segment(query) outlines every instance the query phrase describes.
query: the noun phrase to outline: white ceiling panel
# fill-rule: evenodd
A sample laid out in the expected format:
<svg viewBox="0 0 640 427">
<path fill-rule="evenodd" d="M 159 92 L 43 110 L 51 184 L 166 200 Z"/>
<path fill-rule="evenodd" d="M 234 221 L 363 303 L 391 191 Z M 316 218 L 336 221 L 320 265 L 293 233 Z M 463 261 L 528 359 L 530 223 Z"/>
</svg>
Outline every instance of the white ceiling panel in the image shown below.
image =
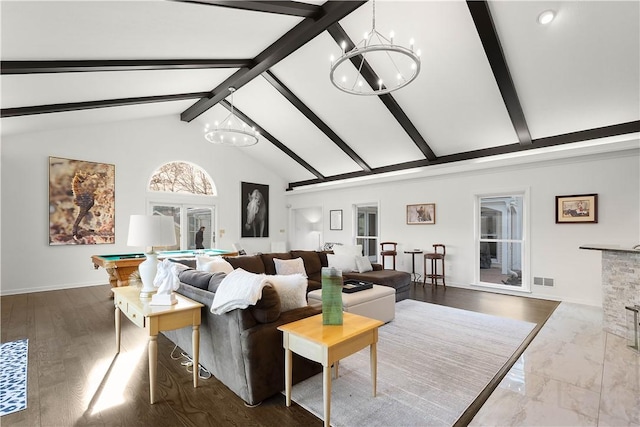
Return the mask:
<svg viewBox="0 0 640 427">
<path fill-rule="evenodd" d="M 329 80 L 330 55 L 338 52 L 338 46 L 327 33 L 323 33 L 282 61 L 273 68 L 275 75 L 328 125 L 357 153 L 373 168 L 425 158 L 422 153 L 377 97 L 365 97 L 346 94 L 335 88 Z"/>
<path fill-rule="evenodd" d="M 114 59 L 253 58 L 287 31 L 300 22 L 302 18 L 217 7 L 206 5 L 163 1 L 2 1 L 2 59 L 20 60 L 33 59 Z"/>
<path fill-rule="evenodd" d="M 195 69 L 193 70 L 168 70 L 72 73 L 1 75 L 2 90 L 1 101 L 3 108 L 50 104 L 162 95 L 209 91 L 232 74 L 237 69 Z"/>
<path fill-rule="evenodd" d="M 640 116 L 640 1 L 570 1 L 566 2 L 491 2 L 490 8 L 533 139 L 637 120 Z M 537 16 L 547 8 L 557 11 L 556 19 L 544 27 L 537 23 Z"/>
<path fill-rule="evenodd" d="M 263 78 L 257 78 L 237 91 L 234 98 L 238 107 L 253 120 L 313 167 L 325 176 L 340 174 L 362 170 L 359 166 L 352 160 L 332 141 L 287 100 L 269 83 Z M 322 155 L 317 155 L 320 150 Z"/>
<path fill-rule="evenodd" d="M 518 141 L 468 8 L 464 2 L 399 2 L 376 2 L 376 29 L 387 38 L 393 30 L 395 42 L 408 48 L 410 39 L 415 39 L 415 49 L 421 50 L 421 71 L 415 81 L 392 94 L 415 126 L 437 156 L 514 143 Z M 340 22 L 354 42 L 359 42 L 367 30 L 371 28 L 372 8 L 368 3 Z M 389 66 L 387 61 L 371 63 L 378 70 Z"/>
<path fill-rule="evenodd" d="M 98 124 L 131 120 L 142 119 L 166 115 L 168 120 L 179 120 L 179 114 L 196 101 L 190 100 L 135 105 L 131 106 L 103 108 L 66 112 L 2 118 L 1 129 L 3 136 L 19 133 L 44 131 L 52 129 L 58 129 L 84 127 Z"/>
</svg>

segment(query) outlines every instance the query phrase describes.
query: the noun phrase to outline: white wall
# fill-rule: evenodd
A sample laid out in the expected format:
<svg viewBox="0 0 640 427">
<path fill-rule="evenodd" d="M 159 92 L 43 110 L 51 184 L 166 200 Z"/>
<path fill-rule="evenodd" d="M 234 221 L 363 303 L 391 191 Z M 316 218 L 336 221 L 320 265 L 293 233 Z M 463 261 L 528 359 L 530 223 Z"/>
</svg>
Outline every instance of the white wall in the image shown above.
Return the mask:
<svg viewBox="0 0 640 427">
<path fill-rule="evenodd" d="M 129 218 L 131 214 L 145 213 L 147 208 L 146 185 L 153 171 L 163 163 L 175 160 L 184 160 L 200 165 L 212 176 L 219 194 L 213 202 L 217 207 L 217 228 L 226 230 L 216 245 L 223 249 L 232 249 L 233 242 L 240 242 L 248 250 L 269 252 L 271 240 L 285 241 L 288 222 L 284 196 L 286 182 L 235 148 L 213 146 L 205 141 L 198 125 L 181 122 L 175 117 L 163 118 L 3 137 L 1 149 L 1 258 L 2 264 L 0 285 L 2 294 L 18 293 L 107 283 L 107 275 L 103 269 L 94 270 L 89 257 L 94 254 L 125 253 L 140 250 L 126 246 Z M 116 164 L 116 243 L 112 245 L 48 246 L 48 156 Z M 241 180 L 270 185 L 270 239 L 240 239 Z"/>
<path fill-rule="evenodd" d="M 287 201 L 293 209 L 322 205 L 324 218 L 328 218 L 329 210 L 340 209 L 344 210 L 344 229 L 340 231 L 329 231 L 328 221 L 324 221 L 324 241 L 350 243 L 353 237 L 353 204 L 379 202 L 380 240 L 399 242 L 399 252 L 413 248 L 430 249 L 433 243 L 444 243 L 447 249 L 447 284 L 468 288 L 474 279 L 475 252 L 474 247 L 474 194 L 506 190 L 530 190 L 530 222 L 531 262 L 530 275 L 555 279 L 555 287 L 532 286 L 530 296 L 583 303 L 593 305 L 601 305 L 601 265 L 599 252 L 578 249 L 580 245 L 589 243 L 614 244 L 630 247 L 640 242 L 640 226 L 638 219 L 640 208 L 640 159 L 637 150 L 613 153 L 593 155 L 577 158 L 457 173 L 424 178 L 355 186 L 350 188 L 331 188 L 287 193 Z M 600 196 L 598 224 L 555 224 L 555 196 L 596 193 Z M 436 203 L 436 225 L 406 225 L 406 204 Z M 397 269 L 411 271 L 411 256 L 403 254 L 398 257 Z M 423 263 L 416 258 L 416 270 L 421 272 Z"/>
</svg>

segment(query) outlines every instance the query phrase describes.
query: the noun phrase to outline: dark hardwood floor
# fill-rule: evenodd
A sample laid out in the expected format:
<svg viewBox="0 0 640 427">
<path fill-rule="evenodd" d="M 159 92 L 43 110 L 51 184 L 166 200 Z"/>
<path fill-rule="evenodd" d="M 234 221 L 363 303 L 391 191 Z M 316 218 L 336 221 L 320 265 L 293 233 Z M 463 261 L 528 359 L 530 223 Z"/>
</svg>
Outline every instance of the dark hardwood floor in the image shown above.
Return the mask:
<svg viewBox="0 0 640 427">
<path fill-rule="evenodd" d="M 234 394 L 214 378 L 201 381 L 197 390 L 192 387 L 191 376 L 179 362 L 169 357 L 174 345 L 161 334 L 158 340 L 158 393 L 160 401 L 153 405 L 149 404 L 148 360 L 145 333 L 123 318 L 121 353 L 115 356 L 114 317 L 113 300 L 109 298 L 108 285 L 1 297 L 1 342 L 29 338 L 28 393 L 28 409 L 0 418 L 3 426 L 155 426 L 322 426 L 322 421 L 294 403 L 287 409 L 282 395 L 274 396 L 255 408 L 249 408 Z M 415 285 L 412 290 L 412 299 L 537 323 L 536 333 L 557 306 L 557 302 L 462 289 Z M 507 367 L 459 421 L 460 426 L 467 424 L 507 371 Z"/>
</svg>

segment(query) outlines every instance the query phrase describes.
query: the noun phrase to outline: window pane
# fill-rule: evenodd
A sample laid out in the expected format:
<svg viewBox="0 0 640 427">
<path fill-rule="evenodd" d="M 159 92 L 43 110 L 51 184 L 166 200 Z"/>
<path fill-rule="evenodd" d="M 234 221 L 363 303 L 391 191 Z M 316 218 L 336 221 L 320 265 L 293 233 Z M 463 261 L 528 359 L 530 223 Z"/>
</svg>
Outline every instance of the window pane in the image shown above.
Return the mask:
<svg viewBox="0 0 640 427">
<path fill-rule="evenodd" d="M 180 229 L 180 207 L 172 206 L 168 206 L 154 205 L 152 209 L 153 209 L 153 215 L 161 215 L 173 217 L 175 226 L 176 238 L 176 245 L 166 247 L 160 250 L 180 250 L 180 241 L 181 236 Z"/>
<path fill-rule="evenodd" d="M 211 218 L 212 218 L 212 208 L 187 208 L 188 235 L 187 242 L 187 247 L 190 249 L 208 249 L 215 247 L 213 239 L 213 234 Z M 203 226 L 201 235 L 197 234 Z"/>
<path fill-rule="evenodd" d="M 502 197 L 489 197 L 481 199 L 481 217 L 480 221 L 481 239 L 495 239 L 518 240 L 522 239 L 522 230 L 523 196 L 504 196 Z"/>
<path fill-rule="evenodd" d="M 481 242 L 479 255 L 480 261 L 480 281 L 487 283 L 501 284 L 513 286 L 522 286 L 522 244 L 518 242 Z M 492 243 L 494 246 L 495 253 L 492 253 Z"/>
</svg>

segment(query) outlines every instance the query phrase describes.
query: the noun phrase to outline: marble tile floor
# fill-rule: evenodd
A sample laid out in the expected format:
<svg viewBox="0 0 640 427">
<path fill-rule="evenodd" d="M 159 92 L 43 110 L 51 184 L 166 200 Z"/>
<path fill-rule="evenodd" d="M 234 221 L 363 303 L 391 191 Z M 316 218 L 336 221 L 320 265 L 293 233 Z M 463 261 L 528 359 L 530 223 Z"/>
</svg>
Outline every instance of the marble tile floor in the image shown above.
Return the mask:
<svg viewBox="0 0 640 427">
<path fill-rule="evenodd" d="M 602 331 L 602 308 L 562 302 L 536 337 L 473 419 L 469 426 L 640 426 L 640 354 L 628 347 L 625 338 Z"/>
</svg>

